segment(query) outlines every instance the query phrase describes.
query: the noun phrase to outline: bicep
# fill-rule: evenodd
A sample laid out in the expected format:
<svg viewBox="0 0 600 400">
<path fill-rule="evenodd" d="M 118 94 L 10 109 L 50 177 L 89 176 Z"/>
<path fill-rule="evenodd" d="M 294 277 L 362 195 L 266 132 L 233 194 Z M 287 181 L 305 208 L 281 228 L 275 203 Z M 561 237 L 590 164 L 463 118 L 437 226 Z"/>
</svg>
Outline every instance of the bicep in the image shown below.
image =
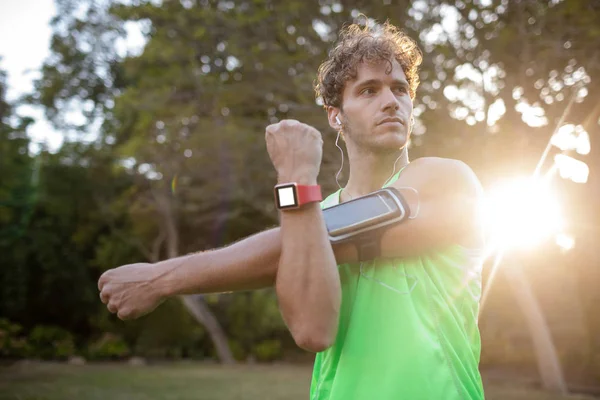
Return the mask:
<svg viewBox="0 0 600 400">
<path fill-rule="evenodd" d="M 442 247 L 453 244 L 457 244 L 467 247 L 482 247 L 483 241 L 480 213 L 483 191 L 480 183 L 471 169 L 464 163 L 454 161 L 428 173 L 436 174 L 435 184 L 424 185 L 418 196 L 411 195 L 409 190 L 397 188 L 404 194 L 410 207 L 413 219 L 406 220 L 390 229 L 383 234 L 381 244 L 382 254 L 391 257 L 397 257 L 421 254 L 425 251 Z"/>
<path fill-rule="evenodd" d="M 394 257 L 415 256 L 429 250 L 453 244 L 457 244 L 467 247 L 477 247 L 481 244 L 477 239 L 477 218 L 476 214 L 477 200 L 470 196 L 457 194 L 435 199 L 422 199 L 419 205 L 419 211 L 415 218 L 407 220 L 389 229 L 382 235 L 381 244 L 382 256 L 387 257 Z"/>
</svg>

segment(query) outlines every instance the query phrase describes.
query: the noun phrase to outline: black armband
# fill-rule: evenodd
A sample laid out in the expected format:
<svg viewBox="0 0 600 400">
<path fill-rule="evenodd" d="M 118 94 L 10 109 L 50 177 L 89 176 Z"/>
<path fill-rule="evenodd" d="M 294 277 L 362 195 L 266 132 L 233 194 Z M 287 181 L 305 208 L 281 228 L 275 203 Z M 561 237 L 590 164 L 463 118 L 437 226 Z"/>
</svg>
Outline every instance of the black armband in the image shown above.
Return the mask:
<svg viewBox="0 0 600 400">
<path fill-rule="evenodd" d="M 323 213 L 331 244 L 338 243 L 351 242 L 356 245 L 360 261 L 368 261 L 380 256 L 380 242 L 383 232 L 393 225 L 403 222 L 409 218 L 410 212 L 407 202 L 397 189 L 388 187 L 376 191 L 367 195 L 324 209 Z"/>
</svg>

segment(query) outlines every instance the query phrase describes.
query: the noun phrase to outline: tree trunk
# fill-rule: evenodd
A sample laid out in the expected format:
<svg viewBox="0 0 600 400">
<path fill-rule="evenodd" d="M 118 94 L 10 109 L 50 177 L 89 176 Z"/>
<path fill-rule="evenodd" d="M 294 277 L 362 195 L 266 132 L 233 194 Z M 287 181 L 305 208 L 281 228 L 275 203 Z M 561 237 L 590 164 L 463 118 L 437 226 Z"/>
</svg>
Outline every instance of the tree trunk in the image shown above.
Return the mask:
<svg viewBox="0 0 600 400">
<path fill-rule="evenodd" d="M 215 347 L 219 359 L 222 364 L 234 364 L 235 360 L 229 347 L 228 339 L 217 319 L 208 306 L 202 295 L 185 295 L 180 297 L 184 305 L 188 311 L 207 331 Z M 179 236 L 174 216 L 172 212 L 172 204 L 169 193 L 166 193 L 158 202 L 159 209 L 163 217 L 166 234 L 166 240 L 167 256 L 169 259 L 177 257 L 178 253 Z"/>
<path fill-rule="evenodd" d="M 551 333 L 543 315 L 542 311 L 531 289 L 526 276 L 518 266 L 505 265 L 502 269 L 506 275 L 509 283 L 525 317 L 534 347 L 540 376 L 542 383 L 544 389 L 564 395 L 568 392 L 559 360 L 554 344 L 552 340 Z"/>
<path fill-rule="evenodd" d="M 202 295 L 184 295 L 186 296 L 181 296 L 183 303 L 191 314 L 204 326 L 209 334 L 217 352 L 219 358 L 222 364 L 235 364 L 235 360 L 230 349 L 226 335 L 216 318 L 209 308 Z"/>
</svg>

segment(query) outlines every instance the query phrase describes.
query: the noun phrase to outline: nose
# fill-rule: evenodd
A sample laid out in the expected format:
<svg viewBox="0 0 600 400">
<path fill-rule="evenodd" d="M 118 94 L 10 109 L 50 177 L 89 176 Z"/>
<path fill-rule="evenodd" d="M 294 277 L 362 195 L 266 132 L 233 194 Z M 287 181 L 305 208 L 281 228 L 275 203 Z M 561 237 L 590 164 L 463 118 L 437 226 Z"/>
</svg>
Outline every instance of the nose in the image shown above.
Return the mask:
<svg viewBox="0 0 600 400">
<path fill-rule="evenodd" d="M 399 103 L 398 99 L 391 89 L 387 88 L 383 90 L 383 111 L 389 112 L 390 111 L 397 111 L 399 108 Z"/>
</svg>

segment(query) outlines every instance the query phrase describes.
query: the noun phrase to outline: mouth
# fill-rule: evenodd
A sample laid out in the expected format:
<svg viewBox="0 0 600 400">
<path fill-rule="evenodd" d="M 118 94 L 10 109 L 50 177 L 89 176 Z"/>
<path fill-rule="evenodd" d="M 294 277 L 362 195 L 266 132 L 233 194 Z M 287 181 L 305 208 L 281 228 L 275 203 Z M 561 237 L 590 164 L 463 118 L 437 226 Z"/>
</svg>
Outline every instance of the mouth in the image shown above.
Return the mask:
<svg viewBox="0 0 600 400">
<path fill-rule="evenodd" d="M 386 118 L 378 123 L 378 125 L 391 124 L 393 124 L 404 125 L 403 121 L 399 118 L 395 117 L 389 117 L 391 118 Z"/>
</svg>

